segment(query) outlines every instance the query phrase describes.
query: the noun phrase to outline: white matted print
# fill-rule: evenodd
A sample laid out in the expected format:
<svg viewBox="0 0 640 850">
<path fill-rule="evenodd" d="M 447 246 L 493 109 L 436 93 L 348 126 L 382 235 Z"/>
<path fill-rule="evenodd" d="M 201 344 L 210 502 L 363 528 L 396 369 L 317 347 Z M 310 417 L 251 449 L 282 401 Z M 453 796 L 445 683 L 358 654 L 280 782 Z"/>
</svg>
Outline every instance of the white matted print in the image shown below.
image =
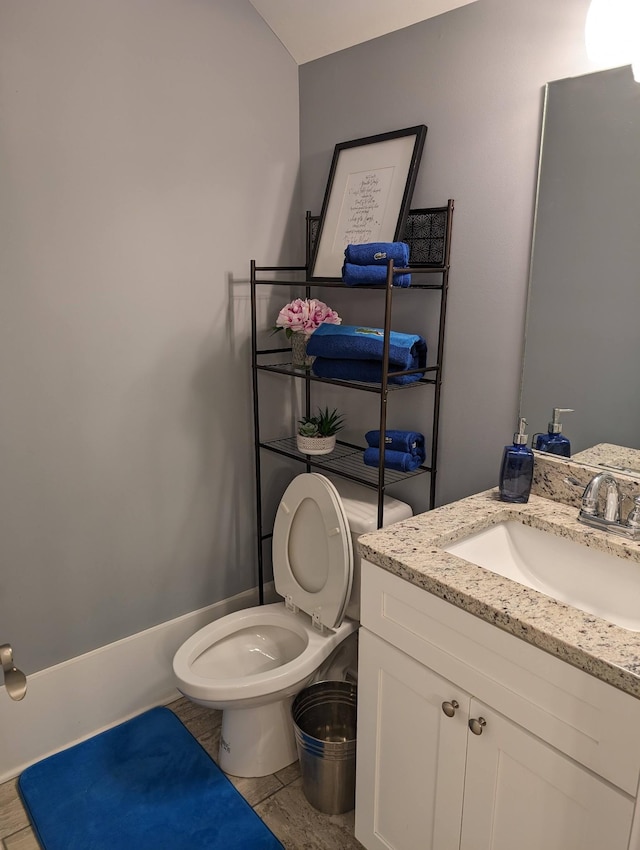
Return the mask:
<svg viewBox="0 0 640 850">
<path fill-rule="evenodd" d="M 402 231 L 409 208 L 417 171 L 427 131 L 426 125 L 416 127 L 336 145 L 321 215 L 318 236 L 309 271 L 310 278 L 340 279 L 346 245 L 382 241 L 395 241 Z"/>
</svg>

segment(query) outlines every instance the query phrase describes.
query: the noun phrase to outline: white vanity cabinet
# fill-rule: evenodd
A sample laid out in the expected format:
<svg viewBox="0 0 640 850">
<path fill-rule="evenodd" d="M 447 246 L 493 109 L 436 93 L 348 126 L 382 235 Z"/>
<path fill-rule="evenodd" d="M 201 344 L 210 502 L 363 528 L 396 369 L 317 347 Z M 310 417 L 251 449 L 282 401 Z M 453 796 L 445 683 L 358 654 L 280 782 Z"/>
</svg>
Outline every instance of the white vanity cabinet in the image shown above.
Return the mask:
<svg viewBox="0 0 640 850">
<path fill-rule="evenodd" d="M 356 820 L 356 837 L 369 850 L 572 850 L 635 850 L 640 846 L 634 825 L 635 800 L 640 772 L 640 701 L 367 562 L 363 563 L 360 643 Z"/>
</svg>

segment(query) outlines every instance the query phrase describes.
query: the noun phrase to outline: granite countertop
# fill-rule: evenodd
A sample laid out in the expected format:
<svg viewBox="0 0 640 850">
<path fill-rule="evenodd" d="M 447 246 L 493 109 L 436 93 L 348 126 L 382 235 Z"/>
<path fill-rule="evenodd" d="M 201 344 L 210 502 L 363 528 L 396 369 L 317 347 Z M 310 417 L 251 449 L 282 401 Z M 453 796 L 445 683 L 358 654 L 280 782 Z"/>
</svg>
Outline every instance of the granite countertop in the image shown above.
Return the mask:
<svg viewBox="0 0 640 850">
<path fill-rule="evenodd" d="M 640 632 L 630 631 L 488 571 L 443 550 L 444 546 L 499 522 L 512 519 L 637 563 L 640 589 L 640 544 L 596 530 L 578 522 L 575 507 L 533 494 L 524 506 L 499 501 L 497 489 L 475 495 L 362 536 L 358 540 L 359 552 L 370 562 L 536 646 L 640 699 Z"/>
<path fill-rule="evenodd" d="M 603 471 L 612 469 L 633 474 L 640 475 L 640 450 L 616 445 L 601 443 L 574 455 L 572 461 L 593 466 L 603 467 Z"/>
</svg>

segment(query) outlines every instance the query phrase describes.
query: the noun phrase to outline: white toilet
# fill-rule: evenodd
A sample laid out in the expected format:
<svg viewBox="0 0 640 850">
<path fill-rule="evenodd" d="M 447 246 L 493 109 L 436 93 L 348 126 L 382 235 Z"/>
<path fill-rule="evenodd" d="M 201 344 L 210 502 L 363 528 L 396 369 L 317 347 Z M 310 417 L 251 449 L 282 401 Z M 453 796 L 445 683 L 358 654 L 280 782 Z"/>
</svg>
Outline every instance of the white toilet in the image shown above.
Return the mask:
<svg viewBox="0 0 640 850">
<path fill-rule="evenodd" d="M 336 484 L 317 472 L 297 475 L 285 491 L 276 514 L 272 542 L 274 584 L 284 602 L 248 608 L 226 616 L 201 629 L 181 646 L 174 658 L 173 667 L 180 692 L 196 703 L 223 710 L 219 760 L 222 770 L 235 776 L 254 777 L 274 773 L 297 759 L 290 709 L 293 698 L 311 679 L 335 648 L 358 628 L 360 579 L 359 559 L 354 546 L 355 537 L 377 527 L 377 492 L 342 479 Z M 412 516 L 409 505 L 386 496 L 384 502 L 384 525 Z"/>
</svg>

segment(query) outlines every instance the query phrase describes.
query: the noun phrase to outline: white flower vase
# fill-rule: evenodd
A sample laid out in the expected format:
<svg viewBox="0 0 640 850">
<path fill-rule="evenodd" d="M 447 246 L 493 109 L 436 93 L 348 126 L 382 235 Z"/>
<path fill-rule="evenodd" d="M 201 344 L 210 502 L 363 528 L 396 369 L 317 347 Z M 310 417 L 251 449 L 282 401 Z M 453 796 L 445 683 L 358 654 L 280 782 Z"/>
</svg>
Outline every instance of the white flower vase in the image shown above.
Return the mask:
<svg viewBox="0 0 640 850">
<path fill-rule="evenodd" d="M 297 447 L 300 452 L 307 455 L 322 455 L 331 453 L 334 449 L 336 444 L 336 435 L 321 437 L 309 437 L 297 434 Z"/>
<path fill-rule="evenodd" d="M 309 336 L 302 332 L 294 332 L 291 337 L 292 349 L 292 363 L 295 368 L 302 368 L 306 369 L 310 368 L 315 358 L 307 355 L 306 350 Z"/>
</svg>

